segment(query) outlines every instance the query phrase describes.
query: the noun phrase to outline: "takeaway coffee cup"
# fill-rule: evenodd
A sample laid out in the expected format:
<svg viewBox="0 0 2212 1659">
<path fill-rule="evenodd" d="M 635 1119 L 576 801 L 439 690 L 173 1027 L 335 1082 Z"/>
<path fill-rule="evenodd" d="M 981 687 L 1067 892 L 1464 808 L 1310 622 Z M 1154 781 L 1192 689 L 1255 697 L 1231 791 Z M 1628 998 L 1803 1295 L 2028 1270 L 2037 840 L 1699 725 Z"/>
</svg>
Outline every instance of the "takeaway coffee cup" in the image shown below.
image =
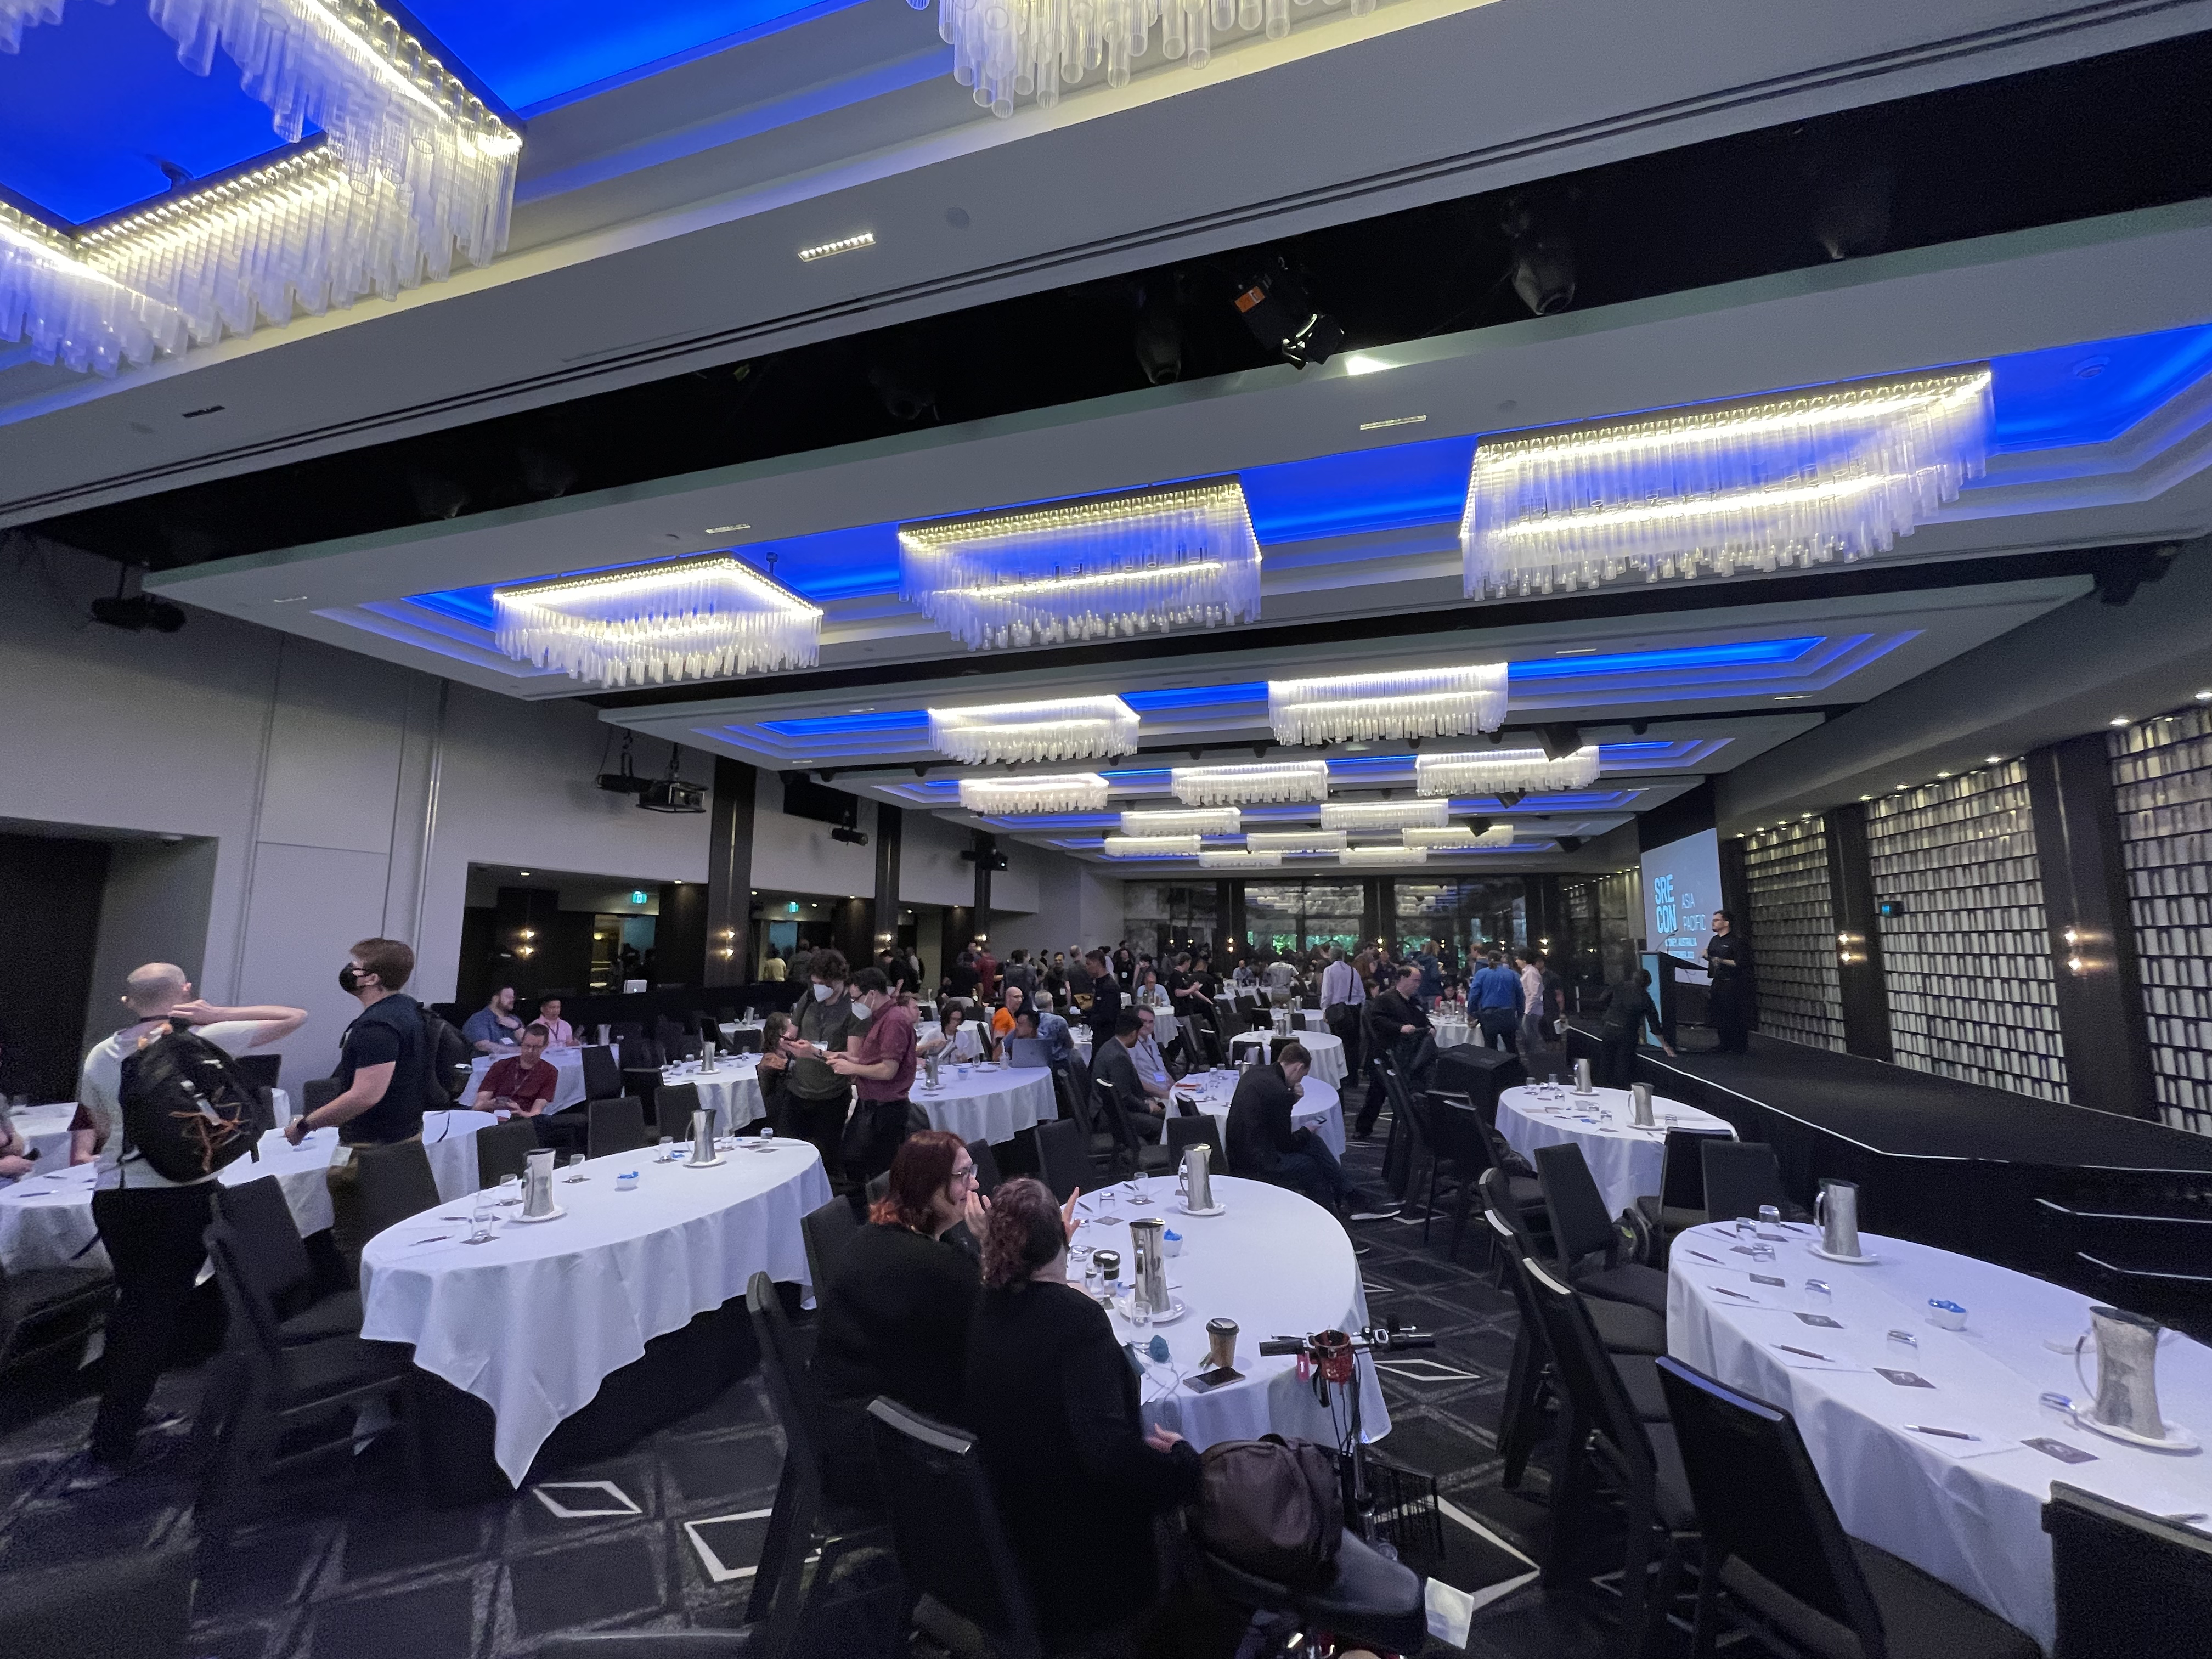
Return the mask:
<svg viewBox="0 0 2212 1659">
<path fill-rule="evenodd" d="M 1239 1328 L 1234 1319 L 1213 1318 L 1207 1322 L 1208 1357 L 1209 1367 L 1214 1369 L 1233 1369 Z"/>
</svg>

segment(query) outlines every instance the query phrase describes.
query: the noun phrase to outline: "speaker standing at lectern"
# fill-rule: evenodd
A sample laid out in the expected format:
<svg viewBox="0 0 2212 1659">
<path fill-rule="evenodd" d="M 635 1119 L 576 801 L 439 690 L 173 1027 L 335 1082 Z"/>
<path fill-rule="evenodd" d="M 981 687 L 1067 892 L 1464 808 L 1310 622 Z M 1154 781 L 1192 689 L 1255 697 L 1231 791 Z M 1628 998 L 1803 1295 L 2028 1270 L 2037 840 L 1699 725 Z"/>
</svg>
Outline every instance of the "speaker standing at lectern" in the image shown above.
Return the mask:
<svg viewBox="0 0 2212 1659">
<path fill-rule="evenodd" d="M 1748 1030 L 1755 1006 L 1753 955 L 1748 942 L 1734 932 L 1732 914 L 1725 910 L 1716 910 L 1711 916 L 1712 933 L 1703 953 L 1711 976 L 1711 1017 L 1719 1036 L 1718 1052 L 1741 1054 L 1747 1050 Z"/>
</svg>

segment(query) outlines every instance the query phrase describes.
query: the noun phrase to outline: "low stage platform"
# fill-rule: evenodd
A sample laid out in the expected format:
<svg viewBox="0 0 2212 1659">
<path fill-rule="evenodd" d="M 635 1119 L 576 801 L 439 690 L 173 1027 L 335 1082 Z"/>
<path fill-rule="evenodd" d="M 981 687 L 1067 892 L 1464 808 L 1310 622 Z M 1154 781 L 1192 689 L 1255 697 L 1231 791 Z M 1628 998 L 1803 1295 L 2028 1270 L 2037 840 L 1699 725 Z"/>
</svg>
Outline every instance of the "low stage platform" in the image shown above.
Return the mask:
<svg viewBox="0 0 2212 1659">
<path fill-rule="evenodd" d="M 1638 1075 L 1657 1092 L 1723 1116 L 1743 1138 L 1774 1146 L 1790 1195 L 1808 1207 L 1822 1176 L 1858 1182 L 1863 1226 L 2002 1263 L 2136 1307 L 2203 1337 L 2212 1333 L 2212 1138 L 1755 1035 L 1746 1054 L 1687 1054 L 1669 1059 L 1653 1048 L 1638 1051 Z M 1576 1056 L 1596 1058 L 1595 1036 L 1578 1023 L 1569 1037 Z"/>
</svg>

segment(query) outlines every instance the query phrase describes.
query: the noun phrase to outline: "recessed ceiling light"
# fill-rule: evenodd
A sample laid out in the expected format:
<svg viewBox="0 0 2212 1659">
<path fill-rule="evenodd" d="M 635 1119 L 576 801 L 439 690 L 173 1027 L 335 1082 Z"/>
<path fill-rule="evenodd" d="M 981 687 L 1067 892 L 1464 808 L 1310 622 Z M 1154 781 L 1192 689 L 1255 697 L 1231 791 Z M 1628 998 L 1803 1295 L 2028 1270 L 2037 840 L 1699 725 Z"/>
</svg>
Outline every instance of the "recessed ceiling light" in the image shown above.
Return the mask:
<svg viewBox="0 0 2212 1659">
<path fill-rule="evenodd" d="M 1772 700 L 1777 701 L 1784 701 L 1803 700 L 1808 694 L 1781 694 L 1774 696 Z"/>
<path fill-rule="evenodd" d="M 306 594 L 295 594 L 275 599 L 270 602 L 275 605 L 285 605 L 306 601 L 309 596 Z"/>
<path fill-rule="evenodd" d="M 1589 647 L 1563 648 L 1554 652 L 1554 655 L 1573 655 L 1595 653 L 1598 648 L 1593 646 Z"/>
<path fill-rule="evenodd" d="M 518 875 L 523 877 L 528 877 L 532 873 L 527 870 L 518 870 Z"/>
<path fill-rule="evenodd" d="M 849 252 L 872 246 L 876 241 L 872 232 L 862 232 L 853 235 L 798 250 L 798 258 L 803 262 L 812 262 Z"/>
<path fill-rule="evenodd" d="M 2200 690 L 2194 694 L 2196 702 L 2212 702 L 2212 689 Z"/>
<path fill-rule="evenodd" d="M 2131 717 L 2123 715 L 2111 720 L 2108 723 L 2113 727 L 2123 727 L 2131 723 Z"/>
<path fill-rule="evenodd" d="M 1857 799 L 1862 802 L 1866 802 L 1869 801 L 1874 798 L 1869 794 L 1863 794 Z"/>
<path fill-rule="evenodd" d="M 1354 354 L 1345 360 L 1344 367 L 1346 373 L 1352 375 L 1363 375 L 1387 370 L 1395 366 L 1381 358 L 1364 354 Z"/>
<path fill-rule="evenodd" d="M 1899 792 L 1910 789 L 1912 786 L 1908 783 L 1901 782 L 1894 786 L 1894 790 Z"/>
<path fill-rule="evenodd" d="M 1425 413 L 1361 422 L 1358 429 L 1363 432 L 1378 430 L 1425 422 L 1428 417 Z"/>
<path fill-rule="evenodd" d="M 1985 757 L 1985 763 L 1989 764 L 1998 764 L 2002 763 L 2002 757 L 1993 754 Z"/>
<path fill-rule="evenodd" d="M 1948 779 L 1952 775 L 1948 771 L 1940 771 L 1936 774 L 1937 780 Z"/>
<path fill-rule="evenodd" d="M 735 523 L 707 527 L 702 533 L 711 536 L 729 534 L 749 530 L 753 527 L 748 523 Z"/>
</svg>

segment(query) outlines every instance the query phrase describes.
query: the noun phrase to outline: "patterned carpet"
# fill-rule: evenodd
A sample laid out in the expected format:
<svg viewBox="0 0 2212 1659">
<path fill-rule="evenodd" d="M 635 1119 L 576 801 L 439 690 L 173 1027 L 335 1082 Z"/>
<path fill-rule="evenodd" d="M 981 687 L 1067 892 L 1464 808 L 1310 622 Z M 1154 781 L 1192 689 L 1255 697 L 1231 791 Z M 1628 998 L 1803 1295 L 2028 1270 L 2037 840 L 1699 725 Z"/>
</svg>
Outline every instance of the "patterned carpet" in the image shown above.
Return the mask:
<svg viewBox="0 0 2212 1659">
<path fill-rule="evenodd" d="M 314 1466 L 276 1514 L 232 1539 L 199 1593 L 194 1655 L 232 1659 L 499 1659 L 532 1654 L 549 1632 L 574 1629 L 738 1624 L 777 1480 L 781 1439 L 757 1382 L 745 1380 L 708 1408 L 604 1463 L 572 1469 L 514 1498 L 462 1510 L 428 1510 L 407 1499 L 397 1456 L 378 1446 Z M 1431 1615 L 1483 1659 L 1600 1659 L 1607 1631 L 1583 1610 L 1545 1597 L 1532 1581 L 1543 1537 L 1540 1467 L 1516 1495 L 1498 1489 L 1494 1431 L 1516 1320 L 1509 1297 L 1489 1285 L 1474 1226 L 1456 1263 L 1447 1260 L 1448 1216 L 1424 1243 L 1419 1221 L 1366 1224 L 1356 1228 L 1372 1313 L 1434 1331 L 1438 1347 L 1389 1361 L 1382 1376 L 1394 1427 L 1378 1449 L 1390 1462 L 1436 1477 L 1445 1510 L 1446 1561 L 1436 1575 L 1455 1589 L 1431 1595 Z M 185 1521 L 188 1445 L 181 1432 L 150 1438 L 142 1466 L 111 1488 L 72 1498 L 60 1491 L 91 1421 L 90 1374 L 63 1370 L 10 1383 L 0 1403 L 0 1571 L 87 1560 L 157 1544 Z M 806 1646 L 823 1654 L 878 1650 L 889 1615 L 885 1563 L 863 1557 L 840 1575 Z M 200 1382 L 187 1369 L 165 1377 L 156 1407 L 189 1413 Z M 1346 1165 L 1370 1182 L 1380 1165 L 1381 1141 L 1354 1144 Z M 1463 1650 L 1431 1638 L 1432 1655 Z"/>
</svg>

